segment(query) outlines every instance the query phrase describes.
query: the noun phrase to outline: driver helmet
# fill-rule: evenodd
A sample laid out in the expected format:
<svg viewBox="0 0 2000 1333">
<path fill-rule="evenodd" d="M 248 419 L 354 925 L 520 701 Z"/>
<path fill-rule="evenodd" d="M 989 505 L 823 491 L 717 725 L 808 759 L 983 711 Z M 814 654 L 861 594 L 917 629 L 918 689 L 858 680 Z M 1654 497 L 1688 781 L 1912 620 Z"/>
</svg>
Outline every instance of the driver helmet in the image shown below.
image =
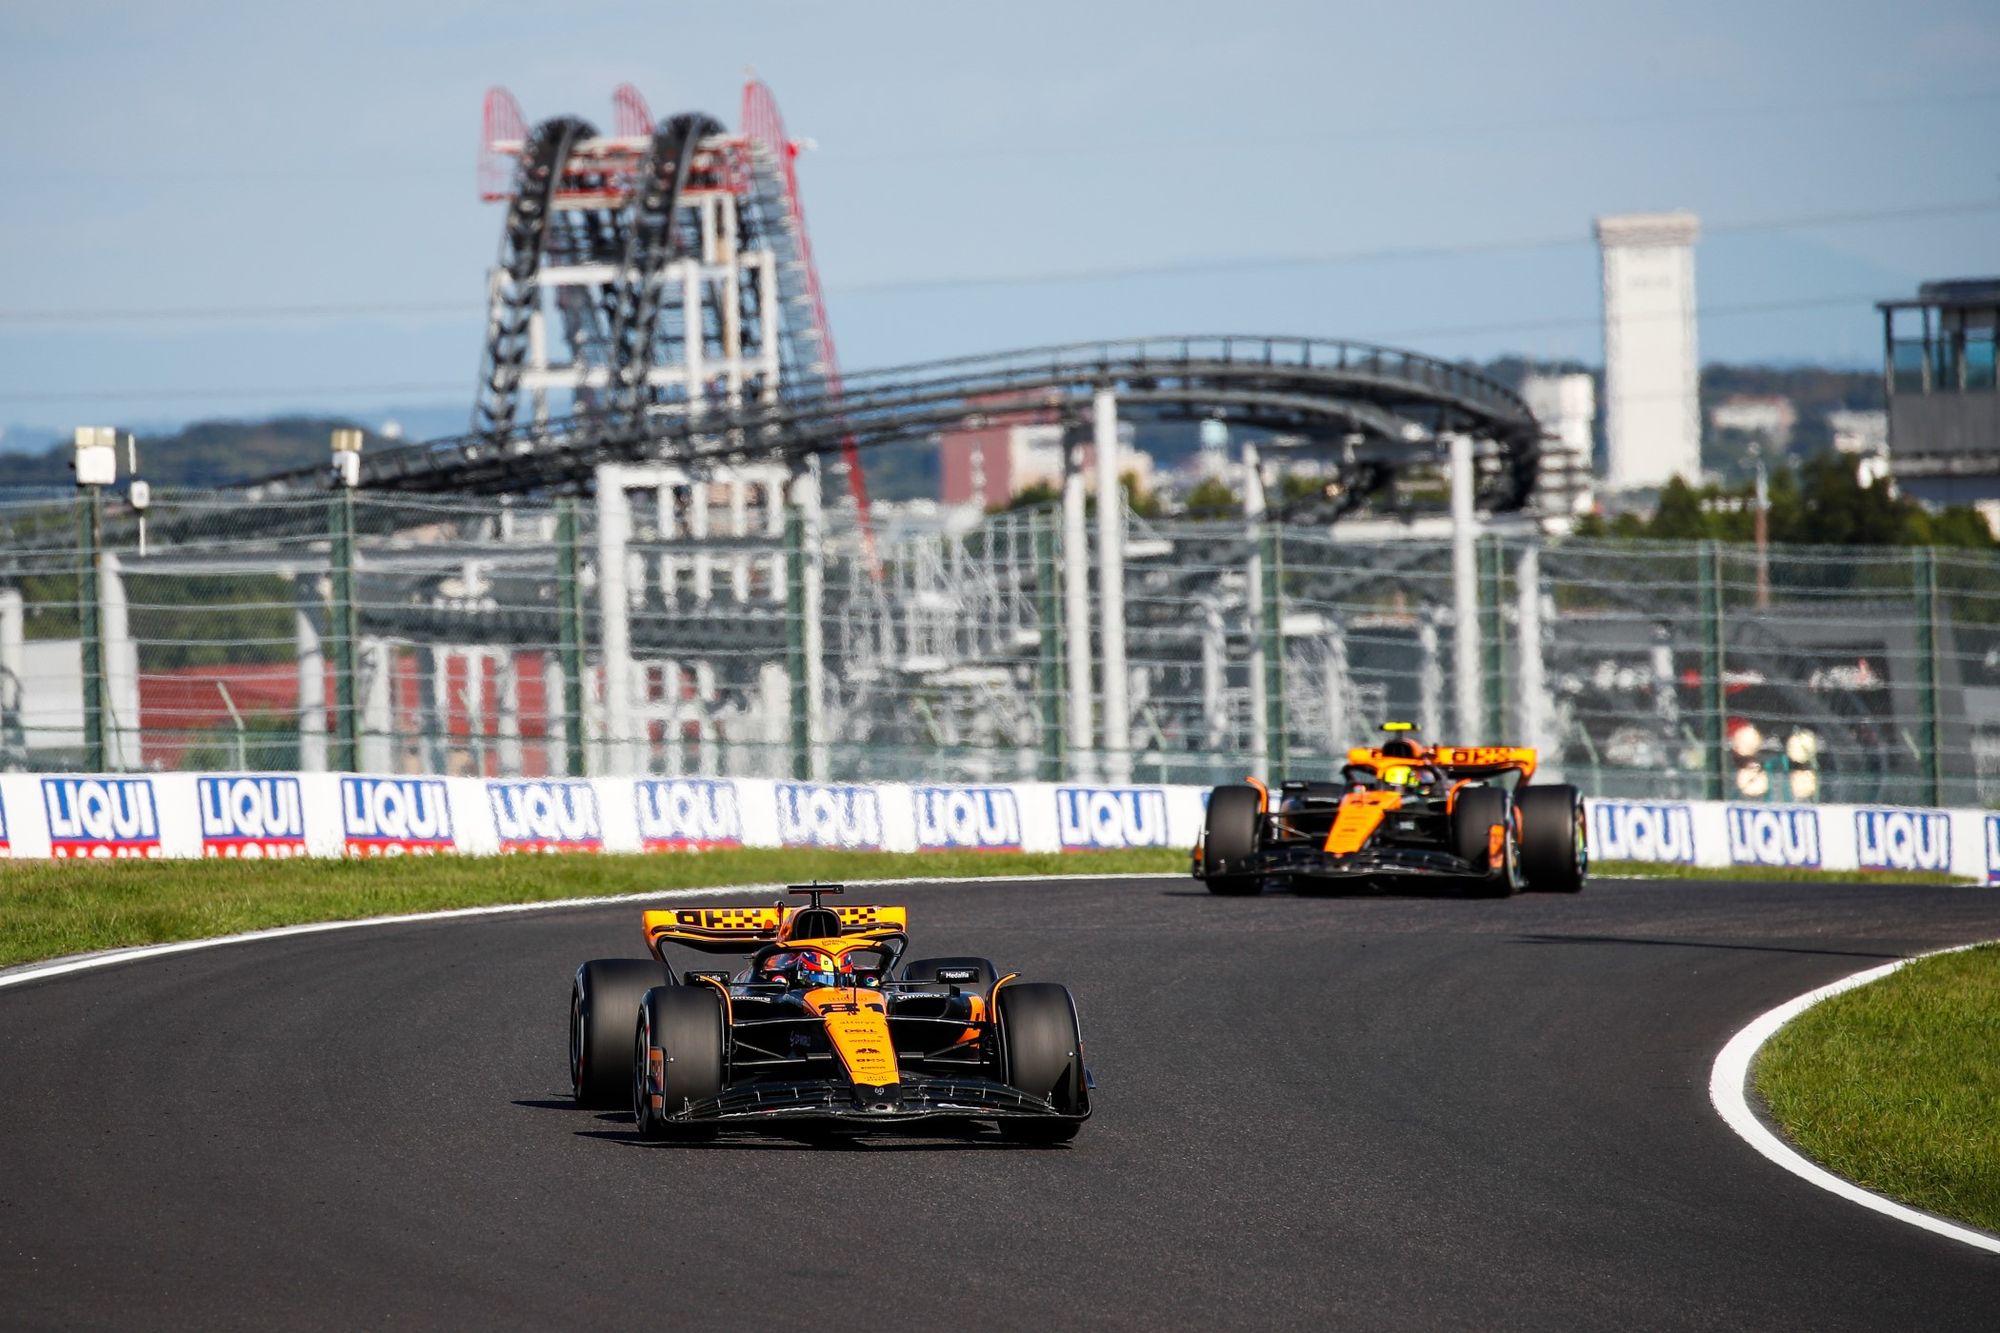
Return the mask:
<svg viewBox="0 0 2000 1333">
<path fill-rule="evenodd" d="M 817 949 L 798 950 L 796 970 L 798 983 L 802 986 L 832 986 L 851 985 L 853 978 L 852 963 Z"/>
</svg>

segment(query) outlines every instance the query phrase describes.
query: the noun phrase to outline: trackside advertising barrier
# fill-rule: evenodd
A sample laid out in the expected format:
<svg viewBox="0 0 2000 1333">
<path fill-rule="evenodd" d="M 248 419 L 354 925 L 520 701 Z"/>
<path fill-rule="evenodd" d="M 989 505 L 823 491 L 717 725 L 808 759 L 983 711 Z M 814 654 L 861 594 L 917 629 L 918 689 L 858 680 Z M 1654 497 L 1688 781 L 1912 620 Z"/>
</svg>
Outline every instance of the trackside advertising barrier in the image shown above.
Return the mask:
<svg viewBox="0 0 2000 1333">
<path fill-rule="evenodd" d="M 690 852 L 735 847 L 1042 852 L 1192 847 L 1202 827 L 1207 790 L 1188 786 L 1059 784 L 936 785 L 820 783 L 710 778 L 489 779 L 398 775 L 179 773 L 140 776 L 0 774 L 0 858 L 251 858 L 529 853 Z M 1754 866 L 1857 871 L 1937 871 L 2000 885 L 2000 816 L 1982 810 L 1678 801 L 1594 800 L 1587 802 L 1592 859 L 1675 863 L 1717 869 Z"/>
</svg>

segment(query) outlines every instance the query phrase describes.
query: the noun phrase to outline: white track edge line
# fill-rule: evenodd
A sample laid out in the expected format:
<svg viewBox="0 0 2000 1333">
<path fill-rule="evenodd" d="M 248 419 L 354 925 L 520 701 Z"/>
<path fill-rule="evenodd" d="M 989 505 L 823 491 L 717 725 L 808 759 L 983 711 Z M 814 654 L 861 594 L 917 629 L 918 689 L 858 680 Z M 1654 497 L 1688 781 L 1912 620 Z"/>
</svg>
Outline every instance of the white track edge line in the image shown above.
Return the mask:
<svg viewBox="0 0 2000 1333">
<path fill-rule="evenodd" d="M 1796 997 L 1768 1011 L 1735 1034 L 1716 1057 L 1711 1071 L 1710 1094 L 1712 1105 L 1731 1130 L 1767 1159 L 1818 1188 L 1904 1223 L 1990 1253 L 2000 1254 L 2000 1237 L 1938 1217 L 1874 1193 L 1814 1163 L 1783 1140 L 1750 1107 L 1747 1095 L 1752 1063 L 1760 1048 L 1787 1023 L 1824 1000 L 1883 978 L 1915 961 L 1981 947 L 1970 944 L 1915 955 L 1856 973 Z"/>
<path fill-rule="evenodd" d="M 0 975 L 0 989 L 120 964 L 234 944 L 353 929 L 502 914 L 525 913 L 643 901 L 784 891 L 786 883 L 769 882 L 707 887 L 696 887 L 479 906 L 272 927 L 222 936 L 135 946 L 27 965 Z M 1170 872 L 1122 872 L 1107 874 L 941 876 L 842 881 L 846 887 L 885 888 L 933 884 L 958 886 L 1022 881 L 1071 882 L 1173 877 Z"/>
</svg>

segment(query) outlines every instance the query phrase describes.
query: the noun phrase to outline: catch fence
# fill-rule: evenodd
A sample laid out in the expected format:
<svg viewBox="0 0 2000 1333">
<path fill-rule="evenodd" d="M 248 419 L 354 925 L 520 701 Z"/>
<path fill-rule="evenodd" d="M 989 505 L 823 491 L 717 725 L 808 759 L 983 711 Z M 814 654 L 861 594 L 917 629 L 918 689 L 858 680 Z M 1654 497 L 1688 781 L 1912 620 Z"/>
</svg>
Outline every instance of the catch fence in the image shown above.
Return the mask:
<svg viewBox="0 0 2000 1333">
<path fill-rule="evenodd" d="M 976 517 L 884 511 L 878 567 L 838 511 L 824 515 L 776 468 L 716 480 L 656 478 L 593 497 L 530 502 L 345 493 L 259 502 L 234 493 L 162 495 L 145 514 L 81 501 L 0 503 L 0 770 L 354 770 L 503 776 L 674 774 L 861 780 L 1206 783 L 1262 773 L 1325 773 L 1392 716 L 1453 742 L 1535 744 L 1548 767 L 1595 795 L 1987 805 L 2000 796 L 2000 559 L 1961 551 L 1738 546 L 1569 539 L 1488 530 L 1466 549 L 1438 539 L 1356 542 L 1322 528 L 1126 519 L 1121 544 L 1123 623 L 1104 625 L 1094 519 L 1079 546 L 1058 507 Z M 1128 746 L 1110 750 L 1102 673 L 1111 635 L 1123 637 Z"/>
</svg>

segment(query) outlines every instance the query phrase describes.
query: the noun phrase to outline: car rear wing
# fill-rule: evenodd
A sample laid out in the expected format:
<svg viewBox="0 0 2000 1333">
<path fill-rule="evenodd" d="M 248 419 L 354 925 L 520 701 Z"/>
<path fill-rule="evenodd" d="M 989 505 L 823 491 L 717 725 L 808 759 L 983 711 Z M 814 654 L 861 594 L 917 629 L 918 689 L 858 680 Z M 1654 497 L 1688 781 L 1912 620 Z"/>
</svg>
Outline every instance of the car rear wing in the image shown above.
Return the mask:
<svg viewBox="0 0 2000 1333">
<path fill-rule="evenodd" d="M 1462 747 L 1441 745 L 1422 749 L 1417 755 L 1386 755 L 1378 748 L 1355 748 L 1348 751 L 1348 764 L 1381 770 L 1388 767 L 1416 764 L 1428 764 L 1458 778 L 1485 777 L 1510 770 L 1520 771 L 1523 783 L 1532 778 L 1538 762 L 1538 752 L 1534 748 L 1499 746 Z"/>
<path fill-rule="evenodd" d="M 657 957 L 662 944 L 673 943 L 712 953 L 747 954 L 780 938 L 784 924 L 801 909 L 797 907 L 777 905 L 760 907 L 683 908 L 645 911 L 642 923 L 648 947 Z M 855 905 L 829 908 L 839 917 L 842 935 L 906 932 L 908 923 L 906 906 Z"/>
</svg>

